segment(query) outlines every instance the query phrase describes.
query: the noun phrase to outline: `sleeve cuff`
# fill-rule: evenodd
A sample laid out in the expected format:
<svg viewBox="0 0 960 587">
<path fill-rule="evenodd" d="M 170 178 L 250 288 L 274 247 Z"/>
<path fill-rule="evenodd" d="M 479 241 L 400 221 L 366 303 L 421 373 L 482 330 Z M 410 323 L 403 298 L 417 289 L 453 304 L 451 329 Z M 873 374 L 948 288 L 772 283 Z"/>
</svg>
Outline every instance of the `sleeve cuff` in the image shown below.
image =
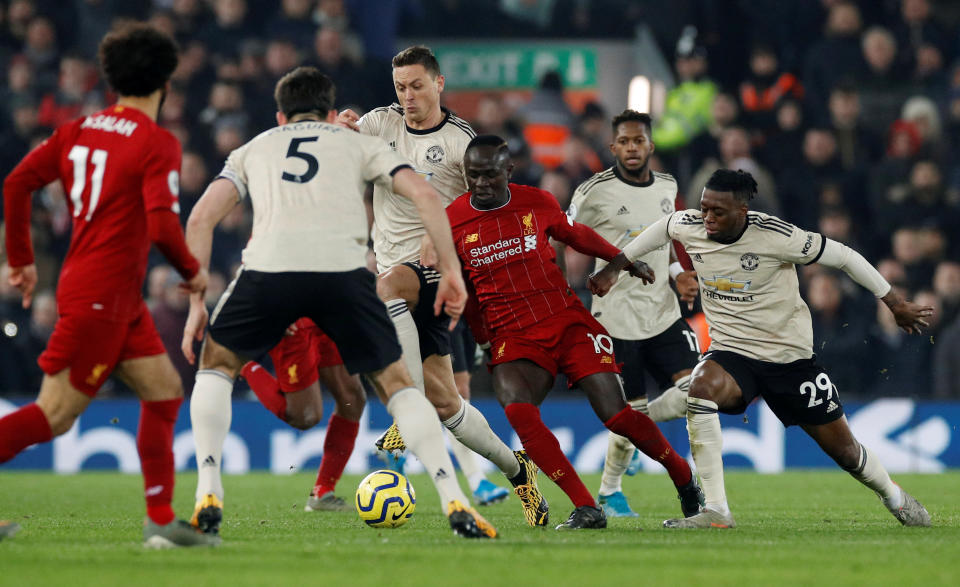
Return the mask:
<svg viewBox="0 0 960 587">
<path fill-rule="evenodd" d="M 411 165 L 407 164 L 401 164 L 392 169 L 388 174 L 392 177 L 398 172 L 403 169 L 413 169 Z"/>
</svg>

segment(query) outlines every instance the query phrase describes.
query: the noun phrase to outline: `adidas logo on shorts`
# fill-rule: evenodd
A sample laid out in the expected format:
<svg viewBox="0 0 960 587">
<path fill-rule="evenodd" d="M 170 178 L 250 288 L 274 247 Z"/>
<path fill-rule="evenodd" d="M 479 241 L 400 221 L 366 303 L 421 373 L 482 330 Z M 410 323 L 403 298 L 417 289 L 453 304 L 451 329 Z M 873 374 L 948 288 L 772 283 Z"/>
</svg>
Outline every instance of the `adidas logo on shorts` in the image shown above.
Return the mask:
<svg viewBox="0 0 960 587">
<path fill-rule="evenodd" d="M 826 410 L 827 414 L 833 411 L 839 407 L 835 402 L 831 400 Z"/>
</svg>

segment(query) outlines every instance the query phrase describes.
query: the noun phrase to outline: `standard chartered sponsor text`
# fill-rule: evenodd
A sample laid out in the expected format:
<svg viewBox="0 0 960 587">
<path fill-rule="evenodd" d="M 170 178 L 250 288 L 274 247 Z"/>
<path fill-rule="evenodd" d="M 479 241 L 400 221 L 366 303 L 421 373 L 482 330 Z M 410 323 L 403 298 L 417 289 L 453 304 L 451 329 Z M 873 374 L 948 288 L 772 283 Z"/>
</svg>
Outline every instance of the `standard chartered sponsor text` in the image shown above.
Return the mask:
<svg viewBox="0 0 960 587">
<path fill-rule="evenodd" d="M 491 244 L 473 248 L 469 250 L 471 258 L 470 261 L 471 266 L 478 267 L 516 255 L 522 254 L 521 240 L 518 236 L 514 238 L 504 239 Z"/>
</svg>

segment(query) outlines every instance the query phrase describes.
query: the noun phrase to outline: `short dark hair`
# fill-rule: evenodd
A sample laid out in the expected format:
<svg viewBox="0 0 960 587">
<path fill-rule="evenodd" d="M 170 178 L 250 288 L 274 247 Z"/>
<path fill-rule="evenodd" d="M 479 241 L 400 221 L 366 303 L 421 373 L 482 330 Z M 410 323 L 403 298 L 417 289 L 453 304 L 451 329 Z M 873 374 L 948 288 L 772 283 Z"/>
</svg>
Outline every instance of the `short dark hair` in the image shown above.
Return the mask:
<svg viewBox="0 0 960 587">
<path fill-rule="evenodd" d="M 742 203 L 747 203 L 756 195 L 758 186 L 756 181 L 749 172 L 741 170 L 734 170 L 721 168 L 716 170 L 710 177 L 706 183 L 705 188 L 720 192 L 731 192 L 736 200 Z"/>
<path fill-rule="evenodd" d="M 652 124 L 650 115 L 646 113 L 641 113 L 631 109 L 625 109 L 624 111 L 614 117 L 612 121 L 612 128 L 614 135 L 616 135 L 618 126 L 625 122 L 637 122 L 645 125 L 648 133 L 652 132 Z"/>
<path fill-rule="evenodd" d="M 121 96 L 147 96 L 164 87 L 178 64 L 178 48 L 174 40 L 168 35 L 149 25 L 141 23 L 132 23 L 106 35 L 99 45 L 98 55 L 101 67 L 108 84 Z"/>
<path fill-rule="evenodd" d="M 477 147 L 492 147 L 496 148 L 498 152 L 503 151 L 509 152 L 508 146 L 506 141 L 500 136 L 489 134 L 475 136 L 467 145 L 465 152 Z"/>
<path fill-rule="evenodd" d="M 304 113 L 314 113 L 324 117 L 334 107 L 335 95 L 335 86 L 332 80 L 316 68 L 307 66 L 300 66 L 287 73 L 277 82 L 274 95 L 278 111 L 282 112 L 287 118 Z"/>
<path fill-rule="evenodd" d="M 421 65 L 432 77 L 436 78 L 440 73 L 439 63 L 430 48 L 423 45 L 417 45 L 406 48 L 392 58 L 392 67 L 395 68 L 414 65 Z"/>
</svg>

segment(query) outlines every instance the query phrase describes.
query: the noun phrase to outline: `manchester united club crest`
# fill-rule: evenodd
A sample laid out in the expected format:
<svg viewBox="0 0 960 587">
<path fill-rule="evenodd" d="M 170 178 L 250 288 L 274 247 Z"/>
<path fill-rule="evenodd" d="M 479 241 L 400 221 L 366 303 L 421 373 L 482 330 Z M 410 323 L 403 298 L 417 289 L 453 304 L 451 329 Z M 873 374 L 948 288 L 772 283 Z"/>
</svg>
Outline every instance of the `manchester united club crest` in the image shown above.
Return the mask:
<svg viewBox="0 0 960 587">
<path fill-rule="evenodd" d="M 439 163 L 443 161 L 444 155 L 444 151 L 439 145 L 435 145 L 430 147 L 427 151 L 425 156 L 427 160 L 433 163 Z"/>
<path fill-rule="evenodd" d="M 749 252 L 742 255 L 740 259 L 741 266 L 744 270 L 749 271 L 754 271 L 758 267 L 759 263 L 759 259 L 758 255 Z"/>
<path fill-rule="evenodd" d="M 665 198 L 660 202 L 662 214 L 669 214 L 674 212 L 674 203 L 670 200 Z"/>
</svg>

